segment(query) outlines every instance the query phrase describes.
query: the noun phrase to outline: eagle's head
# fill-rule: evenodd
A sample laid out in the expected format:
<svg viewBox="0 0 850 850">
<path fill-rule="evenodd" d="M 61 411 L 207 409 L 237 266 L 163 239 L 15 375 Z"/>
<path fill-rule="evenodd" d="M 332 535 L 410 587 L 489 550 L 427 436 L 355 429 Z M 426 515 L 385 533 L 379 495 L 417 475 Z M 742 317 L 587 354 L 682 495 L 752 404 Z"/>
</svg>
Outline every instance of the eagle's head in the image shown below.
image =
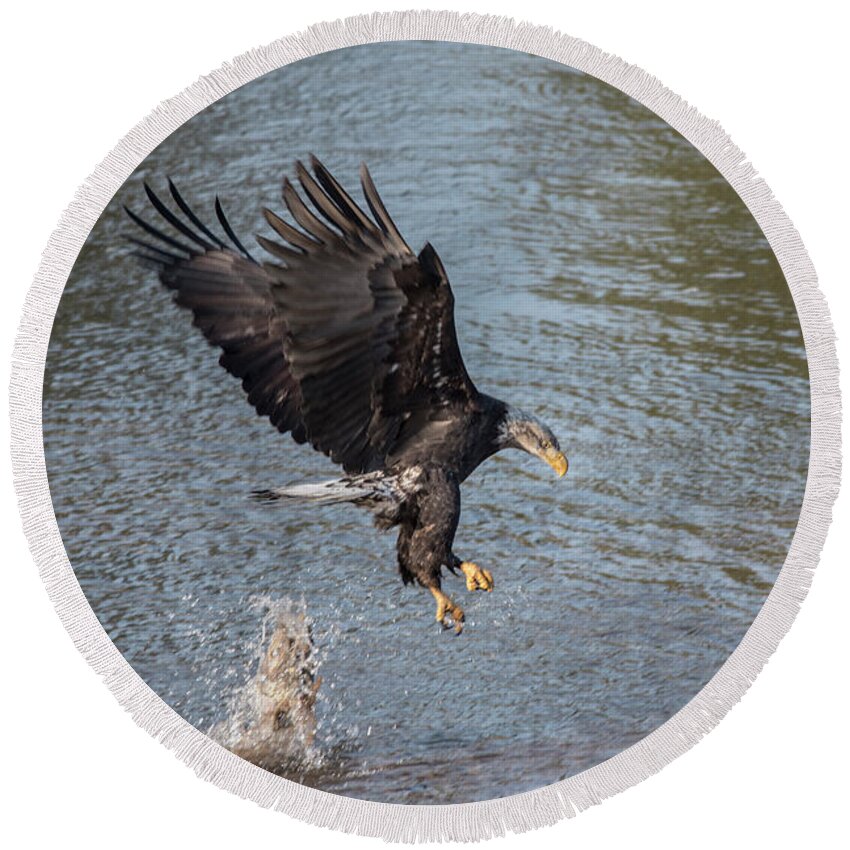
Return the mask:
<svg viewBox="0 0 850 850">
<path fill-rule="evenodd" d="M 508 406 L 499 428 L 498 448 L 516 448 L 538 457 L 550 465 L 559 476 L 563 476 L 568 470 L 568 461 L 560 448 L 559 442 L 549 427 L 535 416 L 513 407 Z"/>
</svg>

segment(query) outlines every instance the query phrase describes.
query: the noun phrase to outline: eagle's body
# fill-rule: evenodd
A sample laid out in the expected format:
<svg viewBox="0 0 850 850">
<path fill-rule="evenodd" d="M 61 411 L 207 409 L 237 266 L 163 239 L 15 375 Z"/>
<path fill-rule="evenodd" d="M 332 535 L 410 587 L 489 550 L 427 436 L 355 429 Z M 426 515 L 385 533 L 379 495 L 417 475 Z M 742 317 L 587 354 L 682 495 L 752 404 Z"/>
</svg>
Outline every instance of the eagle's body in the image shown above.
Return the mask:
<svg viewBox="0 0 850 850">
<path fill-rule="evenodd" d="M 266 219 L 283 242 L 256 237 L 276 262 L 258 263 L 235 236 L 216 199 L 216 212 L 230 245 L 201 222 L 172 184 L 168 183 L 177 211 L 165 205 L 146 185 L 147 194 L 156 211 L 177 233 L 174 237 L 127 211 L 154 241 L 134 240 L 142 257 L 156 265 L 163 285 L 174 291 L 176 303 L 193 311 L 195 323 L 211 343 L 222 348 L 221 365 L 241 380 L 250 403 L 280 430 L 326 454 L 347 473 L 336 481 L 261 491 L 264 498 L 307 498 L 322 502 L 352 502 L 371 509 L 380 528 L 399 526 L 398 559 L 402 579 L 429 587 L 437 600 L 437 620 L 450 616 L 460 632 L 464 612 L 441 591 L 441 569 L 463 570 L 470 590 L 493 588 L 492 574 L 454 556 L 452 546 L 460 514 L 460 485 L 487 457 L 504 448 L 519 448 L 542 457 L 563 475 L 567 463 L 553 434 L 541 421 L 475 389 L 462 360 L 454 324 L 453 296 L 443 265 L 430 243 L 416 255 L 406 244 L 384 206 L 364 165 L 360 177 L 371 217 L 358 207 L 320 162 L 312 158 L 314 177 L 298 162 L 296 172 L 303 192 L 316 209 L 311 211 L 287 179 L 282 196 L 297 228 L 265 209 Z"/>
<path fill-rule="evenodd" d="M 499 450 L 500 428 L 506 409 L 502 402 L 480 393 L 474 401 L 445 410 L 441 417 L 423 415 L 406 422 L 397 447 L 387 458 L 389 468 L 404 468 L 415 465 L 433 462 L 451 471 L 461 483 L 485 460 Z"/>
</svg>

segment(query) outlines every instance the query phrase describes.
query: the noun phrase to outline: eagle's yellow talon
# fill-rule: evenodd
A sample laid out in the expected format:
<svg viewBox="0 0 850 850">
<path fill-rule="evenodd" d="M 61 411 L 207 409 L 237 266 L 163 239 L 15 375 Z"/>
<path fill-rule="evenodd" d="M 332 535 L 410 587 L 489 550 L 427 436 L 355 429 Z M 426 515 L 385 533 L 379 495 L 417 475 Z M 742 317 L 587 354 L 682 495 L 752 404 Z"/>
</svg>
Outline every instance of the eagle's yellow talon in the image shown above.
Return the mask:
<svg viewBox="0 0 850 850">
<path fill-rule="evenodd" d="M 492 591 L 494 584 L 492 573 L 488 570 L 482 569 L 472 562 L 461 562 L 460 568 L 466 577 L 466 586 L 468 591 L 473 592 L 480 589 L 488 592 Z"/>
<path fill-rule="evenodd" d="M 457 605 L 445 594 L 440 589 L 432 587 L 430 589 L 437 603 L 436 619 L 441 625 L 445 629 L 451 628 L 451 623 L 446 621 L 447 616 L 454 624 L 454 629 L 457 634 L 462 633 L 465 616 L 463 610 Z"/>
</svg>

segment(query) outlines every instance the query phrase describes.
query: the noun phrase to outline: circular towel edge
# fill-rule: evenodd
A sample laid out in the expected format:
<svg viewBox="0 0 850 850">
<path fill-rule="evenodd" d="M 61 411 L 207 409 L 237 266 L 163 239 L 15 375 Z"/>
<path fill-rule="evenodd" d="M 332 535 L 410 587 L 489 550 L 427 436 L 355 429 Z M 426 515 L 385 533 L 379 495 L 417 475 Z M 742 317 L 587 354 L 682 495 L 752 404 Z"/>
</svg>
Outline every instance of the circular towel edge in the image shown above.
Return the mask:
<svg viewBox="0 0 850 850">
<path fill-rule="evenodd" d="M 497 16 L 438 11 L 409 11 L 363 15 L 319 24 L 238 56 L 160 105 L 126 135 L 79 188 L 50 239 L 27 297 L 14 347 L 10 391 L 12 469 L 24 532 L 52 603 L 78 649 L 133 718 L 203 778 L 232 793 L 316 825 L 397 842 L 479 840 L 548 825 L 579 812 L 647 778 L 696 744 L 742 697 L 790 627 L 809 588 L 831 520 L 841 475 L 841 404 L 834 328 L 812 265 L 800 236 L 764 181 L 716 121 L 710 120 L 643 70 L 585 42 L 548 28 Z M 108 202 L 150 151 L 187 120 L 234 89 L 286 64 L 333 50 L 379 41 L 434 40 L 479 44 L 524 51 L 582 70 L 633 97 L 679 131 L 715 166 L 747 205 L 777 256 L 796 305 L 806 347 L 811 393 L 811 452 L 803 506 L 789 553 L 772 591 L 739 645 L 707 684 L 684 708 L 639 742 L 602 763 L 562 781 L 529 792 L 481 802 L 444 805 L 385 804 L 335 795 L 278 777 L 235 756 L 179 716 L 137 674 L 109 639 L 84 595 L 65 552 L 53 509 L 45 466 L 42 427 L 42 382 L 51 328 L 64 287 L 82 245 Z"/>
</svg>

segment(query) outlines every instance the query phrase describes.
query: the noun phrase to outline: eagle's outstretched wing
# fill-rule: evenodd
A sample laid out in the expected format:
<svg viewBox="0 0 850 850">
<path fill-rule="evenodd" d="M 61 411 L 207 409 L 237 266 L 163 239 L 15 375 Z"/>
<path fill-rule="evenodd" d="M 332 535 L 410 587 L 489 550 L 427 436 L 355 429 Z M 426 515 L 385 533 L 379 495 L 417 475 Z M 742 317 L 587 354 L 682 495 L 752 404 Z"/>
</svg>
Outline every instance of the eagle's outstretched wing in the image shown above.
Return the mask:
<svg viewBox="0 0 850 850">
<path fill-rule="evenodd" d="M 216 214 L 230 244 L 201 222 L 170 181 L 169 187 L 176 210 L 162 202 L 147 185 L 148 198 L 163 220 L 175 230 L 174 236 L 127 210 L 149 239 L 134 239 L 139 255 L 158 266 L 161 281 L 175 292 L 175 302 L 193 311 L 194 321 L 210 342 L 223 348 L 220 364 L 241 379 L 250 402 L 282 431 L 291 431 L 297 441 L 307 441 L 352 473 L 380 468 L 393 448 L 402 424 L 412 413 L 472 402 L 478 396 L 462 361 L 455 330 L 452 292 L 440 259 L 428 243 L 417 256 L 410 250 L 384 207 L 365 166 L 361 166 L 361 184 L 372 217 L 362 211 L 317 159 L 311 158 L 313 175 L 299 162 L 295 171 L 308 206 L 288 179 L 284 181 L 283 199 L 298 228 L 266 209 L 264 216 L 281 241 L 257 237 L 276 262 L 257 263 L 238 240 L 216 200 Z"/>
</svg>

